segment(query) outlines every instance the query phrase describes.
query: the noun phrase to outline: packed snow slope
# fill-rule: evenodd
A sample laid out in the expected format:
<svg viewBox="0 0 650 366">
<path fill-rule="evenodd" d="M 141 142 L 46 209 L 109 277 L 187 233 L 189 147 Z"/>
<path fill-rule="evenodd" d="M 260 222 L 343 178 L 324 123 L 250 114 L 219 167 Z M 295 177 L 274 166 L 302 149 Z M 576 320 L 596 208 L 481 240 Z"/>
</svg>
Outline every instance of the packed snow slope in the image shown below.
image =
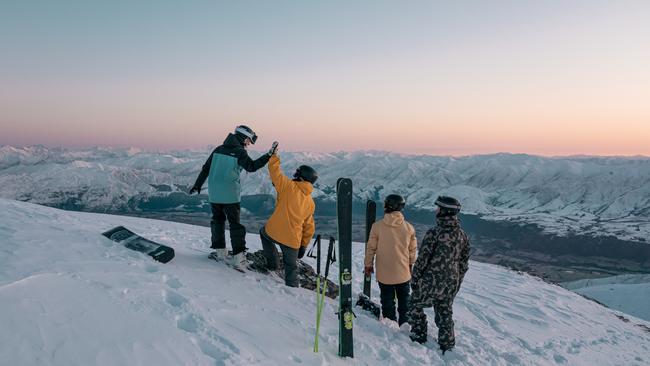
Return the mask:
<svg viewBox="0 0 650 366">
<path fill-rule="evenodd" d="M 646 274 L 628 274 L 603 278 L 581 280 L 564 283 L 561 285 L 568 289 L 596 300 L 604 304 L 609 307 L 640 318 L 650 321 L 650 275 Z"/>
<path fill-rule="evenodd" d="M 378 322 L 359 309 L 354 324 L 354 361 L 337 357 L 338 323 L 335 313 L 339 301 L 326 299 L 321 328 L 320 353 L 311 352 L 315 331 L 315 294 L 309 290 L 289 288 L 267 276 L 254 273 L 243 274 L 208 259 L 209 228 L 145 219 L 66 211 L 0 198 L 0 365 L 283 365 L 287 364 L 356 365 L 646 365 L 650 364 L 650 335 L 635 324 L 650 325 L 637 318 L 625 323 L 616 317 L 617 313 L 560 287 L 497 266 L 473 262 L 454 306 L 458 347 L 442 357 L 435 344 L 436 328 L 431 321 L 429 341 L 424 346 L 410 342 L 406 326 L 401 329 L 391 321 Z M 176 248 L 176 258 L 163 265 L 103 237 L 99 233 L 118 225 L 124 225 L 145 236 Z M 363 244 L 354 244 L 354 293 L 361 289 Z M 260 248 L 258 237 L 247 236 L 250 249 Z"/>
<path fill-rule="evenodd" d="M 281 152 L 284 170 L 290 174 L 301 164 L 309 164 L 317 168 L 320 177 L 313 194 L 317 198 L 334 200 L 336 178 L 343 176 L 353 178 L 355 197 L 360 200 L 381 199 L 392 192 L 405 195 L 410 206 L 431 210 L 438 195 L 451 195 L 461 200 L 465 213 L 478 214 L 489 220 L 508 220 L 539 225 L 547 231 L 556 234 L 616 235 L 619 239 L 650 243 L 650 157 L 574 157 L 550 158 L 518 154 L 502 154 L 462 157 L 407 155 L 381 152 L 301 153 Z M 19 148 L 3 145 L 0 149 L 0 197 L 56 206 L 73 205 L 89 210 L 97 210 L 129 208 L 151 197 L 177 194 L 191 186 L 210 151 L 147 152 L 134 149 L 107 149 L 99 148 L 80 150 L 54 149 L 37 146 Z M 261 172 L 243 175 L 243 195 L 274 194 L 265 169 Z M 178 205 L 183 205 L 183 196 L 175 196 Z"/>
</svg>

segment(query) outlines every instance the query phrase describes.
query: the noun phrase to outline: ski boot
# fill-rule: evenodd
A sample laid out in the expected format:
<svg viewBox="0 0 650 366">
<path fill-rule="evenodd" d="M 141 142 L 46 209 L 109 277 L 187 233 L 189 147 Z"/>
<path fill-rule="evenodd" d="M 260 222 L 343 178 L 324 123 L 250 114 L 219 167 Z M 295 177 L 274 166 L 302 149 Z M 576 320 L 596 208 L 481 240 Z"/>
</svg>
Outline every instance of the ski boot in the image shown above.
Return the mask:
<svg viewBox="0 0 650 366">
<path fill-rule="evenodd" d="M 228 264 L 235 269 L 239 271 L 243 271 L 247 269 L 249 263 L 246 257 L 246 253 L 247 252 L 243 251 L 242 252 L 232 255 Z"/>
<path fill-rule="evenodd" d="M 446 346 L 440 345 L 440 349 L 442 353 L 443 357 L 445 353 L 446 352 L 453 350 L 453 346 Z"/>
<path fill-rule="evenodd" d="M 427 335 L 426 334 L 422 335 L 423 334 L 410 333 L 410 336 L 409 336 L 412 341 L 415 342 L 422 344 L 426 343 L 427 339 Z"/>
<path fill-rule="evenodd" d="M 216 261 L 221 262 L 225 261 L 228 257 L 228 252 L 226 248 L 219 248 L 210 253 L 208 257 Z"/>
</svg>

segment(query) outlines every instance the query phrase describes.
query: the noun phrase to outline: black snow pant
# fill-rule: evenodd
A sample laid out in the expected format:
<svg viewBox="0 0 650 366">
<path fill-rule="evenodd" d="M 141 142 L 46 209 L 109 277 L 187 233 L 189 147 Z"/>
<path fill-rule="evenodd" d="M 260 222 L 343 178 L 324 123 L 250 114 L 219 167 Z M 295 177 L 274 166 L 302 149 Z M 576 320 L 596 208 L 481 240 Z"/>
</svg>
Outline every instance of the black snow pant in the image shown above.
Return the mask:
<svg viewBox="0 0 650 366">
<path fill-rule="evenodd" d="M 267 235 L 263 227 L 260 231 L 260 236 L 262 243 L 263 251 L 267 261 L 267 268 L 270 270 L 277 270 L 279 267 L 279 254 L 276 245 L 278 245 L 282 252 L 282 257 L 285 275 L 285 285 L 292 287 L 298 287 L 299 283 L 298 278 L 298 267 L 297 263 L 298 257 L 298 249 L 294 249 L 285 245 L 275 241 Z"/>
<path fill-rule="evenodd" d="M 222 249 L 226 248 L 225 231 L 225 222 L 228 221 L 233 255 L 237 254 L 246 250 L 246 245 L 245 238 L 246 232 L 245 228 L 240 222 L 240 203 L 223 204 L 211 203 L 212 216 L 211 225 L 211 249 Z"/>
<path fill-rule="evenodd" d="M 408 281 L 403 283 L 390 285 L 381 283 L 379 281 L 381 307 L 383 317 L 397 322 L 395 311 L 395 298 L 397 298 L 397 308 L 399 316 L 399 321 L 398 323 L 400 326 L 408 320 L 407 318 L 408 306 L 410 291 L 410 282 Z"/>
<path fill-rule="evenodd" d="M 448 350 L 455 346 L 455 342 L 454 323 L 452 318 L 453 314 L 453 299 L 433 300 L 433 306 L 435 314 L 435 323 L 438 328 L 438 342 L 441 349 Z M 411 326 L 411 339 L 422 343 L 426 342 L 427 336 L 427 318 L 424 312 L 424 309 L 416 304 L 412 304 L 408 312 L 409 318 L 409 322 Z"/>
</svg>

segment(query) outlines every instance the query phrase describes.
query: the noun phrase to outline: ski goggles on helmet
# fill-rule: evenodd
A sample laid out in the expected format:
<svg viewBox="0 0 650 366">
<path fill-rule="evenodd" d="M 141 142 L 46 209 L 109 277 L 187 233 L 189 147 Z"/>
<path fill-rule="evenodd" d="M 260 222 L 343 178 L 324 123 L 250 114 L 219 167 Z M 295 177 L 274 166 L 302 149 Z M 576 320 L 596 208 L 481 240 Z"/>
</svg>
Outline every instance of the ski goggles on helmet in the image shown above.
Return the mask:
<svg viewBox="0 0 650 366">
<path fill-rule="evenodd" d="M 240 126 L 235 129 L 235 133 L 238 133 L 250 139 L 252 144 L 255 144 L 257 140 L 257 135 L 249 128 L 245 126 Z"/>
<path fill-rule="evenodd" d="M 461 207 L 461 206 L 460 202 L 455 199 L 451 197 L 443 196 L 439 196 L 435 202 L 435 205 L 439 206 L 439 207 L 447 209 L 460 211 Z"/>
</svg>

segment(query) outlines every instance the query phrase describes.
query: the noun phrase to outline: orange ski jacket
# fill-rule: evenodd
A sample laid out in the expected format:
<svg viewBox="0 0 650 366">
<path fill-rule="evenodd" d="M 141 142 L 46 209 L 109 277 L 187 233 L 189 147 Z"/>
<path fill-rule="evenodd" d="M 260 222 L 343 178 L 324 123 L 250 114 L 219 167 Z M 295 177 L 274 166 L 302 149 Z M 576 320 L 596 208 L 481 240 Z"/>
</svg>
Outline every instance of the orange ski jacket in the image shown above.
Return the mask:
<svg viewBox="0 0 650 366">
<path fill-rule="evenodd" d="M 313 188 L 311 183 L 304 181 L 295 181 L 290 179 L 282 173 L 280 166 L 280 160 L 277 154 L 272 156 L 269 161 L 268 168 L 271 180 L 277 193 L 275 209 L 265 226 L 266 233 L 271 239 L 294 249 L 298 249 L 302 246 L 307 247 L 315 231 L 315 227 L 313 215 L 315 210 L 315 204 L 311 196 Z"/>
</svg>

